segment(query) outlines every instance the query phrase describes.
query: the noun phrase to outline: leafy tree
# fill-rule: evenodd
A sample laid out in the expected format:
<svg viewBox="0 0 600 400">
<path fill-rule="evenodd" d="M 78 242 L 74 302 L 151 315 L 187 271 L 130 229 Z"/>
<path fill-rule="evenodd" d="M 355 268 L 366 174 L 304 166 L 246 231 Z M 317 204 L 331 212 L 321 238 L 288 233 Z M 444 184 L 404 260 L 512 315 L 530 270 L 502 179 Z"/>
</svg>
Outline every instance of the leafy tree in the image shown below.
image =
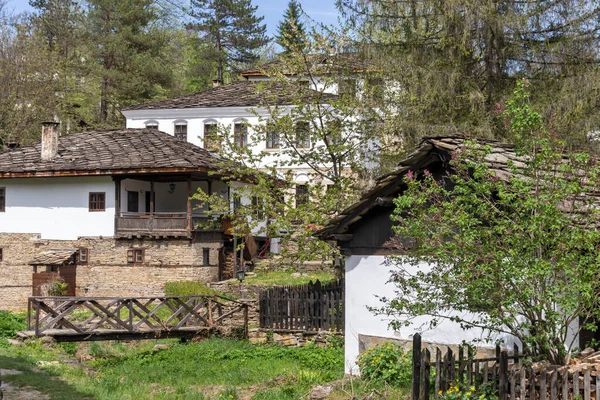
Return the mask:
<svg viewBox="0 0 600 400">
<path fill-rule="evenodd" d="M 265 34 L 267 26 L 261 23 L 264 18 L 255 16 L 257 7 L 252 5 L 250 0 L 191 0 L 191 16 L 197 21 L 189 25 L 189 27 L 203 34 L 205 38 L 213 44 L 216 51 L 215 59 L 217 66 L 217 78 L 219 82 L 223 82 L 223 74 L 226 68 L 245 63 L 253 62 L 257 59 L 256 50 L 269 43 Z"/>
<path fill-rule="evenodd" d="M 490 147 L 471 142 L 451 161 L 452 171 L 436 177 L 427 171 L 412 171 L 405 176 L 406 190 L 395 201 L 395 244 L 406 253 L 391 260 L 399 268 L 390 277 L 396 288 L 396 297 L 383 299 L 384 305 L 375 312 L 395 317 L 391 325 L 399 330 L 417 316 L 430 316 L 430 328 L 446 318 L 459 323 L 464 329 L 483 328 L 490 333 L 489 340 L 497 333 L 515 335 L 533 355 L 542 355 L 552 363 L 566 363 L 574 340 L 569 335 L 569 326 L 581 317 L 583 322 L 578 329 L 596 327 L 593 323 L 600 315 L 600 284 L 596 278 L 600 272 L 600 233 L 596 227 L 600 213 L 595 198 L 600 170 L 597 163 L 586 154 L 562 153 L 566 146 L 543 128 L 541 115 L 531 109 L 525 81 L 520 81 L 505 113 L 511 120 L 510 131 L 516 140 L 516 152 L 520 161 L 509 162 L 512 172 L 508 177 L 495 175 L 489 164 Z M 430 268 L 424 268 L 422 262 L 429 263 Z"/>
<path fill-rule="evenodd" d="M 380 121 L 376 110 L 363 106 L 359 96 L 331 94 L 341 82 L 357 78 L 347 69 L 347 57 L 330 57 L 329 49 L 339 38 L 315 34 L 303 50 L 290 53 L 267 71 L 271 80 L 257 85 L 256 90 L 263 102 L 261 111 L 255 110 L 260 124 L 248 127 L 247 140 L 242 147 L 231 126 L 223 126 L 217 131 L 220 139 L 219 153 L 224 161 L 220 175 L 235 177 L 239 180 L 254 175 L 257 169 L 265 173 L 255 178 L 255 185 L 237 190 L 243 200 L 231 215 L 242 238 L 257 230 L 266 219 L 270 223 L 261 231 L 270 237 L 282 239 L 283 254 L 282 263 L 297 262 L 331 257 L 336 250 L 327 243 L 312 239 L 315 230 L 322 226 L 340 210 L 352 203 L 378 172 L 378 130 L 372 128 Z M 204 209 L 208 212 L 230 213 L 231 204 L 201 193 L 198 198 L 211 206 Z M 291 105 L 280 105 L 281 98 L 289 99 Z M 305 183 L 291 171 L 302 172 Z"/>
<path fill-rule="evenodd" d="M 283 49 L 285 53 L 290 53 L 295 50 L 302 50 L 305 45 L 306 35 L 304 25 L 301 20 L 302 11 L 299 4 L 296 0 L 290 0 L 282 21 L 280 21 L 277 27 L 277 33 L 275 37 L 277 42 Z"/>
<path fill-rule="evenodd" d="M 532 100 L 550 129 L 566 140 L 571 147 L 586 147 L 588 132 L 597 130 L 600 122 L 595 94 L 598 89 L 598 40 L 600 8 L 595 0 L 543 0 L 534 2 L 513 0 L 479 2 L 458 0 L 454 1 L 425 0 L 405 1 L 377 0 L 337 0 L 339 7 L 355 31 L 357 46 L 372 57 L 373 69 L 379 71 L 384 79 L 394 81 L 400 89 L 388 103 L 401 113 L 394 114 L 398 142 L 416 143 L 422 135 L 461 132 L 470 132 L 477 136 L 509 138 L 508 133 L 499 116 L 519 77 L 528 76 L 535 84 Z"/>
</svg>

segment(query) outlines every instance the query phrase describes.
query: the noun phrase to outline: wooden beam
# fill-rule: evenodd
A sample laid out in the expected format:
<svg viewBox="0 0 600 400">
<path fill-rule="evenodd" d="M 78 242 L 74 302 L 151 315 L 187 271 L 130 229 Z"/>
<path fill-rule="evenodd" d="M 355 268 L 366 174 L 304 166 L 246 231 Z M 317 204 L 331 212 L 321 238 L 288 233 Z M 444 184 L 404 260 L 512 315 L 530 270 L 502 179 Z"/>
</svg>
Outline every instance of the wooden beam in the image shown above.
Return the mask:
<svg viewBox="0 0 600 400">
<path fill-rule="evenodd" d="M 155 206 L 154 202 L 155 196 L 154 179 L 153 178 L 150 182 L 150 208 L 149 212 L 154 213 L 155 211 Z"/>
<path fill-rule="evenodd" d="M 188 194 L 187 203 L 187 231 L 189 232 L 191 231 L 192 213 L 192 206 L 191 202 L 192 190 L 192 184 L 191 175 L 189 175 L 187 181 L 187 190 Z"/>
<path fill-rule="evenodd" d="M 375 202 L 378 206 L 387 207 L 394 207 L 394 203 L 393 202 L 394 198 L 392 197 L 377 197 L 376 201 Z"/>
</svg>

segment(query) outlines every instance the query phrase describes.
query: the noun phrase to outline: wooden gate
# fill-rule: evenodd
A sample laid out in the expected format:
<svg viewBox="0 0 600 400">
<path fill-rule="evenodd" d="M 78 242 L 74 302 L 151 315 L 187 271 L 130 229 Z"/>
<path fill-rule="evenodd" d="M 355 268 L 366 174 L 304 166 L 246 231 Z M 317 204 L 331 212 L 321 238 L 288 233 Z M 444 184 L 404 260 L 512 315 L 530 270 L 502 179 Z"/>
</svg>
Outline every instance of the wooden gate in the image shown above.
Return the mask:
<svg viewBox="0 0 600 400">
<path fill-rule="evenodd" d="M 48 272 L 32 273 L 32 296 L 42 296 L 48 294 L 42 293 L 42 285 L 46 284 L 46 283 L 62 279 L 67 285 L 67 291 L 65 295 L 70 296 L 75 296 L 76 292 L 76 265 L 67 265 L 58 267 L 58 272 Z"/>
</svg>

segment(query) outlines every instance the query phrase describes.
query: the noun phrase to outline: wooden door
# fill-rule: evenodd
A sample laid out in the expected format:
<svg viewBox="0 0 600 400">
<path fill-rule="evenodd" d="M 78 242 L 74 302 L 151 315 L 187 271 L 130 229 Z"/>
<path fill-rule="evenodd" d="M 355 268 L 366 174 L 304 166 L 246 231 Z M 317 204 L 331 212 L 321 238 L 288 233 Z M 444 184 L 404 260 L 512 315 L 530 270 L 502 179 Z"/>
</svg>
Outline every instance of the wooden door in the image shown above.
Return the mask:
<svg viewBox="0 0 600 400">
<path fill-rule="evenodd" d="M 127 212 L 139 212 L 139 193 L 136 191 L 127 191 Z"/>
</svg>

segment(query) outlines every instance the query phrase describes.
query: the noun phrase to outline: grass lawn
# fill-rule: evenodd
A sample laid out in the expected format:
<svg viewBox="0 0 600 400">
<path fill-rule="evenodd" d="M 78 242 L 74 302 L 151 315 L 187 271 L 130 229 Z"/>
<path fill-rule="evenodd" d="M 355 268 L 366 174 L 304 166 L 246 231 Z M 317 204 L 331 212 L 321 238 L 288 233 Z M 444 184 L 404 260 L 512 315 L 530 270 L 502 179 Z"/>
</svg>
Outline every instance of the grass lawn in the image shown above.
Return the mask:
<svg viewBox="0 0 600 400">
<path fill-rule="evenodd" d="M 175 341 L 160 341 L 171 345 L 169 349 L 157 351 L 151 350 L 157 341 L 150 341 L 134 344 L 97 342 L 83 345 L 59 345 L 47 348 L 36 342 L 24 346 L 0 348 L 0 367 L 22 371 L 22 374 L 2 377 L 6 382 L 14 386 L 27 386 L 49 395 L 51 399 L 69 400 L 76 399 L 239 399 L 274 400 L 301 399 L 314 385 L 340 379 L 343 375 L 343 348 L 321 348 L 310 346 L 304 348 L 261 345 L 253 345 L 246 341 L 237 341 L 225 339 L 211 339 L 199 343 L 181 344 Z M 83 348 L 96 359 L 86 362 L 86 368 L 68 363 L 69 356 L 65 352 L 81 354 Z"/>
<path fill-rule="evenodd" d="M 306 273 L 306 276 L 292 276 L 292 272 L 263 272 L 261 271 L 252 276 L 247 276 L 243 283 L 254 285 L 263 285 L 267 286 L 276 285 L 300 285 L 309 283 L 311 281 L 314 283 L 318 279 L 322 284 L 336 280 L 334 274 L 321 272 Z"/>
</svg>

